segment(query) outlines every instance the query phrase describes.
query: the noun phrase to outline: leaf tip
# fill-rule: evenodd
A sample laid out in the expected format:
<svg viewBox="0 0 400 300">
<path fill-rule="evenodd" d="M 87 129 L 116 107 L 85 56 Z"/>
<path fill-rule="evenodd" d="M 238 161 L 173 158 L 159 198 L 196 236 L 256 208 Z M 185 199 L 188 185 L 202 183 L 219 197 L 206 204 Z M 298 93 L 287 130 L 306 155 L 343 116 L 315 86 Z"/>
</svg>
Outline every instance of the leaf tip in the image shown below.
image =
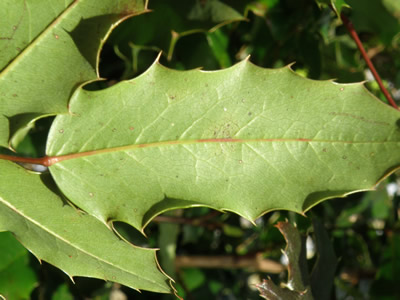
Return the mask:
<svg viewBox="0 0 400 300">
<path fill-rule="evenodd" d="M 157 56 L 155 60 L 154 64 L 160 64 L 160 60 L 162 53 L 162 51 L 160 51 Z"/>
<path fill-rule="evenodd" d="M 72 275 L 68 274 L 67 272 L 63 270 L 64 273 L 66 274 L 73 284 L 75 284 L 75 282 Z"/>
<path fill-rule="evenodd" d="M 292 67 L 292 66 L 296 64 L 295 60 L 294 62 L 292 62 L 286 65 L 285 67 L 290 69 L 293 70 Z"/>
</svg>

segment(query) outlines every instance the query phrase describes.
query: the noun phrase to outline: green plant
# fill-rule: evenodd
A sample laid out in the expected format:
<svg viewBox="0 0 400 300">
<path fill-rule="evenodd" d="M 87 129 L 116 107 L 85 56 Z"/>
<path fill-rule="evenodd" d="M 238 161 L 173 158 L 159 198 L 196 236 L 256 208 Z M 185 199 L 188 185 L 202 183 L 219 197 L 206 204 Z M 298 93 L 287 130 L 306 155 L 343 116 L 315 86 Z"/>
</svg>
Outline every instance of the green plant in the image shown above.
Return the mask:
<svg viewBox="0 0 400 300">
<path fill-rule="evenodd" d="M 155 0 L 150 14 L 147 1 L 71 1 L 56 3 L 37 18 L 28 19 L 28 12 L 34 16 L 48 5 L 47 1 L 2 2 L 0 41 L 2 49 L 0 87 L 0 143 L 4 154 L 0 154 L 0 231 L 9 231 L 38 258 L 48 262 L 63 270 L 69 277 L 84 276 L 115 282 L 135 289 L 166 293 L 175 292 L 175 286 L 159 266 L 155 250 L 133 245 L 157 246 L 140 238 L 128 224 L 143 233 L 147 225 L 159 215 L 175 209 L 202 207 L 233 212 L 252 222 L 267 212 L 281 210 L 303 213 L 324 200 L 373 189 L 397 170 L 400 164 L 400 112 L 379 101 L 360 84 L 337 84 L 330 80 L 320 81 L 305 79 L 286 66 L 294 57 L 277 52 L 264 38 L 281 38 L 279 47 L 285 52 L 294 44 L 300 47 L 302 61 L 296 71 L 314 78 L 325 78 L 318 46 L 317 29 L 328 39 L 334 40 L 336 55 L 335 68 L 351 69 L 359 63 L 347 54 L 349 41 L 330 36 L 335 21 L 325 22 L 318 29 L 313 22 L 305 23 L 306 30 L 283 25 L 276 21 L 266 32 L 262 20 L 279 20 L 283 8 L 298 5 L 290 1 L 225 2 L 217 1 L 186 1 L 177 5 Z M 176 279 L 174 266 L 167 264 L 175 259 L 175 253 L 162 249 L 163 245 L 176 245 L 179 230 L 175 224 L 159 227 L 162 266 Z M 303 1 L 311 21 L 333 18 L 324 0 L 318 2 L 322 11 L 311 1 Z M 243 236 L 243 230 L 236 226 L 218 223 L 228 236 Z M 216 72 L 176 71 L 163 67 L 160 63 L 179 70 L 203 66 L 209 69 L 227 68 Z M 328 1 L 338 16 L 345 5 L 345 1 Z M 49 171 L 39 173 L 29 170 L 31 163 L 47 166 Z M 257 64 L 281 68 L 265 69 L 251 64 L 246 56 L 251 52 Z M 99 81 L 101 76 L 119 80 L 137 76 L 133 79 L 116 83 Z M 35 139 L 35 124 L 44 124 L 45 132 Z M 26 298 L 30 290 L 19 293 L 6 291 L 10 297 Z M 106 62 L 108 53 L 119 57 L 120 65 Z M 28 277 L 21 285 L 33 288 L 36 276 Z M 189 276 L 203 283 L 204 277 L 195 272 Z M 55 292 L 69 294 L 65 284 Z M 235 35 L 243 37 L 242 43 L 235 44 Z M 349 82 L 355 74 L 351 71 L 344 78 Z M 45 156 L 41 156 L 44 146 L 43 137 L 47 138 Z M 333 50 L 327 46 L 325 55 L 329 57 Z M 16 149 L 21 155 L 14 156 L 9 149 Z M 100 51 L 104 46 L 101 65 L 99 70 Z M 252 23 L 241 22 L 247 17 L 253 18 Z M 230 67 L 236 59 L 233 51 L 241 61 Z M 124 71 L 114 76 L 118 67 Z"/>
</svg>

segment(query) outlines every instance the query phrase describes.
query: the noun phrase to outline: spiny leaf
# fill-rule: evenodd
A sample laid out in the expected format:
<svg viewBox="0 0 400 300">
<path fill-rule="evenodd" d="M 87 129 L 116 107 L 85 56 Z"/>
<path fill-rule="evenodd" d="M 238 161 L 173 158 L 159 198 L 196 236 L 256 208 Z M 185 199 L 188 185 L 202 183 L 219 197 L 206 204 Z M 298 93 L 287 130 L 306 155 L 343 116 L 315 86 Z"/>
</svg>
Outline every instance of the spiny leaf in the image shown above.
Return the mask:
<svg viewBox="0 0 400 300">
<path fill-rule="evenodd" d="M 278 287 L 271 279 L 265 280 L 261 284 L 257 285 L 261 296 L 269 300 L 282 300 L 286 299 L 313 300 L 313 297 L 309 285 L 309 280 L 306 256 L 306 247 L 305 238 L 300 233 L 297 228 L 288 222 L 279 222 L 276 226 L 285 238 L 287 245 L 284 252 L 283 252 L 287 259 L 288 263 L 288 283 L 283 287 Z"/>
<path fill-rule="evenodd" d="M 257 285 L 257 287 L 260 292 L 260 296 L 268 300 L 284 300 L 288 299 L 295 300 L 304 300 L 304 298 L 302 294 L 298 292 L 290 290 L 291 289 L 285 288 L 281 288 L 276 285 L 272 280 L 264 280 L 263 283 Z"/>
<path fill-rule="evenodd" d="M 297 228 L 288 222 L 279 222 L 276 226 L 285 238 L 287 245 L 285 249 L 284 254 L 287 258 L 288 264 L 288 281 L 287 285 L 291 290 L 296 291 L 305 296 L 301 299 L 310 299 L 311 293 L 309 290 L 309 280 L 307 263 L 306 258 L 306 242 L 305 237 L 301 235 Z"/>
<path fill-rule="evenodd" d="M 146 10 L 143 0 L 136 1 L 126 0 L 70 0 L 64 1 L 32 0 L 20 1 L 6 0 L 0 2 L 0 106 L 0 146 L 8 147 L 9 137 L 28 124 L 32 119 L 26 118 L 27 114 L 37 116 L 67 112 L 67 103 L 74 89 L 81 83 L 98 78 L 98 72 L 97 68 L 99 51 L 106 37 L 112 28 L 123 19 Z"/>
<path fill-rule="evenodd" d="M 62 270 L 71 277 L 76 276 L 87 276 L 117 282 L 133 288 L 165 293 L 171 292 L 171 288 L 168 283 L 170 279 L 160 271 L 157 263 L 154 250 L 135 247 L 119 239 L 103 224 L 91 216 L 84 214 L 64 203 L 56 193 L 57 188 L 53 186 L 48 174 L 39 175 L 30 173 L 21 167 L 8 161 L 0 160 L 0 231 L 11 231 L 18 240 L 38 258 L 49 262 Z"/>
<path fill-rule="evenodd" d="M 382 103 L 371 95 L 361 84 L 340 85 L 329 81 L 311 81 L 298 76 L 288 68 L 270 70 L 256 67 L 246 60 L 230 68 L 215 72 L 189 71 L 181 72 L 169 70 L 155 63 L 145 74 L 130 81 L 122 82 L 108 89 L 95 92 L 80 89 L 72 97 L 69 114 L 58 116 L 52 126 L 46 152 L 52 157 L 51 173 L 60 188 L 72 202 L 104 222 L 115 220 L 127 222 L 140 230 L 158 214 L 171 209 L 206 205 L 215 209 L 235 212 L 248 219 L 253 220 L 268 211 L 282 209 L 303 212 L 325 199 L 344 196 L 356 191 L 373 189 L 377 182 L 400 165 L 400 112 Z"/>
<path fill-rule="evenodd" d="M 271 279 L 265 280 L 260 284 L 257 285 L 261 296 L 269 300 L 301 299 L 306 300 L 310 300 L 315 299 L 322 300 L 330 298 L 330 292 L 333 280 L 337 262 L 331 243 L 323 226 L 317 219 L 313 219 L 313 225 L 318 251 L 318 257 L 313 269 L 310 281 L 306 257 L 306 238 L 302 236 L 297 228 L 288 222 L 279 222 L 276 226 L 285 238 L 287 245 L 284 252 L 288 262 L 288 282 L 282 287 L 278 287 Z"/>
</svg>

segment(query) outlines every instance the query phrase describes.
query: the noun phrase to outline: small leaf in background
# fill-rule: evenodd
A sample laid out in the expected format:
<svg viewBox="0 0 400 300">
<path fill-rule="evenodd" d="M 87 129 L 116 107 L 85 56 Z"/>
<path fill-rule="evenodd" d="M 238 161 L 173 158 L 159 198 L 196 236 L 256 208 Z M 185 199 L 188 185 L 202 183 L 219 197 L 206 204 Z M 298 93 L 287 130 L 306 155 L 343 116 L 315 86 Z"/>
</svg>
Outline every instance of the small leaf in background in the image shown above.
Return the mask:
<svg viewBox="0 0 400 300">
<path fill-rule="evenodd" d="M 387 10 L 393 14 L 393 16 L 400 20 L 400 2 L 396 0 L 383 0 L 382 2 L 384 6 L 385 6 Z"/>
<path fill-rule="evenodd" d="M 72 294 L 70 292 L 67 284 L 63 283 L 65 284 L 60 285 L 52 296 L 52 300 L 74 300 L 74 298 Z"/>
<path fill-rule="evenodd" d="M 288 279 L 287 286 L 291 289 L 305 295 L 312 293 L 309 289 L 309 283 L 308 270 L 306 256 L 306 241 L 305 237 L 301 235 L 297 228 L 288 222 L 278 222 L 276 226 L 285 238 L 287 245 L 283 253 L 287 258 L 288 264 L 287 263 L 288 271 Z"/>
<path fill-rule="evenodd" d="M 225 235 L 232 237 L 239 238 L 243 236 L 244 232 L 240 227 L 230 225 L 226 224 L 224 224 L 223 227 L 223 231 Z"/>
<path fill-rule="evenodd" d="M 329 300 L 337 263 L 337 261 L 332 244 L 321 222 L 314 218 L 313 223 L 314 234 L 315 236 L 318 256 L 311 274 L 309 277 L 306 255 L 306 238 L 300 234 L 299 230 L 288 222 L 279 222 L 276 226 L 285 238 L 287 245 L 283 253 L 287 257 L 288 276 L 288 280 L 283 287 L 278 287 L 271 279 L 265 280 L 261 284 L 257 285 L 261 296 L 269 300 L 298 299 L 308 299 Z"/>
<path fill-rule="evenodd" d="M 186 269 L 182 269 L 182 278 L 184 278 L 184 283 L 186 287 L 189 291 L 191 291 L 199 287 L 205 283 L 206 279 L 204 272 L 202 270 L 193 268 L 184 268 Z"/>
<path fill-rule="evenodd" d="M 176 6 L 162 0 L 154 0 L 149 3 L 150 12 L 131 19 L 116 28 L 107 43 L 118 47 L 118 56 L 122 55 L 138 67 L 130 70 L 125 67 L 123 79 L 130 78 L 144 72 L 151 63 L 145 64 L 137 59 L 138 52 L 146 62 L 148 57 L 153 55 L 154 61 L 154 53 L 147 53 L 157 49 L 157 52 L 163 51 L 161 61 L 168 66 L 177 69 L 190 69 L 194 68 L 217 69 L 221 66 L 226 67 L 230 66 L 229 56 L 222 51 L 228 39 L 217 32 L 215 37 L 212 33 L 219 30 L 219 28 L 228 24 L 245 20 L 243 15 L 247 1 L 227 1 L 227 3 L 217 0 L 206 1 L 190 0 L 185 1 Z M 114 76 L 109 70 L 105 70 L 103 76 Z M 131 53 L 129 45 L 134 45 L 136 53 Z M 211 39 L 207 36 L 211 33 Z M 126 43 L 127 39 L 131 43 Z M 124 65 L 119 67 L 123 69 Z"/>
<path fill-rule="evenodd" d="M 271 280 L 265 280 L 257 286 L 260 292 L 260 296 L 270 300 L 293 299 L 311 300 L 313 299 L 311 290 L 309 284 L 309 279 L 306 256 L 305 239 L 299 232 L 297 228 L 288 222 L 278 222 L 276 226 L 285 238 L 287 245 L 283 253 L 287 257 L 288 276 L 288 280 L 284 287 L 279 287 Z"/>
<path fill-rule="evenodd" d="M 302 293 L 297 292 L 291 290 L 287 288 L 281 288 L 276 285 L 270 280 L 264 280 L 263 283 L 257 285 L 258 290 L 259 288 L 260 296 L 265 299 L 270 300 L 281 300 L 285 299 L 298 300 L 308 299 L 303 297 Z"/>
<path fill-rule="evenodd" d="M 362 1 L 354 0 L 346 0 L 348 4 L 352 7 L 351 13 L 351 19 L 357 32 L 376 32 L 384 45 L 389 45 L 400 30 L 400 20 L 395 18 L 392 14 L 383 4 L 381 0 L 368 0 L 368 5 L 363 5 Z"/>
<path fill-rule="evenodd" d="M 319 6 L 330 5 L 335 12 L 339 19 L 340 19 L 341 12 L 343 7 L 349 7 L 349 5 L 345 2 L 348 0 L 315 0 L 316 2 Z"/>
<path fill-rule="evenodd" d="M 400 287 L 398 283 L 398 279 L 400 276 L 400 238 L 397 234 L 393 234 L 389 236 L 388 246 L 384 252 L 382 258 L 379 262 L 379 268 L 376 274 L 376 280 L 372 284 L 370 294 L 377 299 L 398 299 L 400 296 Z"/>
<path fill-rule="evenodd" d="M 220 65 L 220 68 L 226 68 L 232 65 L 232 63 L 230 57 L 228 53 L 228 44 L 229 40 L 225 33 L 220 29 L 214 31 L 213 32 L 207 33 L 207 39 L 210 46 L 212 50 Z"/>
<path fill-rule="evenodd" d="M 180 227 L 178 224 L 170 223 L 161 223 L 159 226 L 159 231 L 158 244 L 160 248 L 159 253 L 160 263 L 166 273 L 173 278 L 176 279 L 175 263 L 176 251 L 176 247 L 178 236 L 180 232 Z M 168 216 L 178 216 L 182 214 L 182 210 L 176 210 L 174 211 L 166 212 L 165 215 Z"/>
<path fill-rule="evenodd" d="M 0 232 L 0 294 L 7 298 L 5 299 L 16 300 L 28 299 L 31 293 L 38 283 L 38 279 L 33 269 L 29 265 L 29 261 L 31 256 L 27 250 L 14 238 L 10 232 Z"/>
<path fill-rule="evenodd" d="M 312 270 L 310 281 L 311 289 L 314 299 L 323 300 L 331 300 L 331 293 L 336 271 L 337 263 L 337 258 L 334 251 L 332 242 L 330 240 L 328 233 L 325 229 L 322 223 L 318 219 L 314 217 L 313 220 L 313 227 L 316 244 L 317 252 L 317 259 Z"/>
</svg>

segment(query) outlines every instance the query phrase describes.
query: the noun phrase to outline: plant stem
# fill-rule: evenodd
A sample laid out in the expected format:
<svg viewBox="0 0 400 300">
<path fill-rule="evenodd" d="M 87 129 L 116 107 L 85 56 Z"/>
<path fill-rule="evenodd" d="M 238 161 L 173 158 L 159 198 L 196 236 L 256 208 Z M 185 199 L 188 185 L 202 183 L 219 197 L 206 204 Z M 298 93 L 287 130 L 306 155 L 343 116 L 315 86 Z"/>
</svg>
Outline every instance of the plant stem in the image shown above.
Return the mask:
<svg viewBox="0 0 400 300">
<path fill-rule="evenodd" d="M 390 94 L 384 86 L 382 81 L 373 64 L 367 54 L 351 21 L 342 13 L 341 16 L 343 23 L 346 27 L 349 32 L 350 36 L 352 37 L 361 53 L 368 66 L 377 82 L 381 90 L 387 99 L 388 101 L 394 108 L 399 109 L 399 108 L 393 99 Z"/>
<path fill-rule="evenodd" d="M 0 159 L 16 162 L 21 163 L 33 164 L 42 165 L 47 167 L 51 165 L 54 162 L 46 156 L 45 157 L 37 158 L 22 157 L 10 155 L 2 154 L 0 154 Z"/>
<path fill-rule="evenodd" d="M 175 265 L 178 269 L 181 268 L 215 268 L 234 269 L 238 269 L 249 268 L 260 272 L 264 272 L 277 274 L 281 272 L 286 268 L 279 263 L 274 261 L 263 257 L 263 253 L 257 253 L 252 255 L 242 256 L 232 256 L 228 255 L 214 256 L 204 256 L 200 255 L 196 256 L 194 255 L 188 256 L 182 255 L 178 255 L 175 260 Z"/>
</svg>

